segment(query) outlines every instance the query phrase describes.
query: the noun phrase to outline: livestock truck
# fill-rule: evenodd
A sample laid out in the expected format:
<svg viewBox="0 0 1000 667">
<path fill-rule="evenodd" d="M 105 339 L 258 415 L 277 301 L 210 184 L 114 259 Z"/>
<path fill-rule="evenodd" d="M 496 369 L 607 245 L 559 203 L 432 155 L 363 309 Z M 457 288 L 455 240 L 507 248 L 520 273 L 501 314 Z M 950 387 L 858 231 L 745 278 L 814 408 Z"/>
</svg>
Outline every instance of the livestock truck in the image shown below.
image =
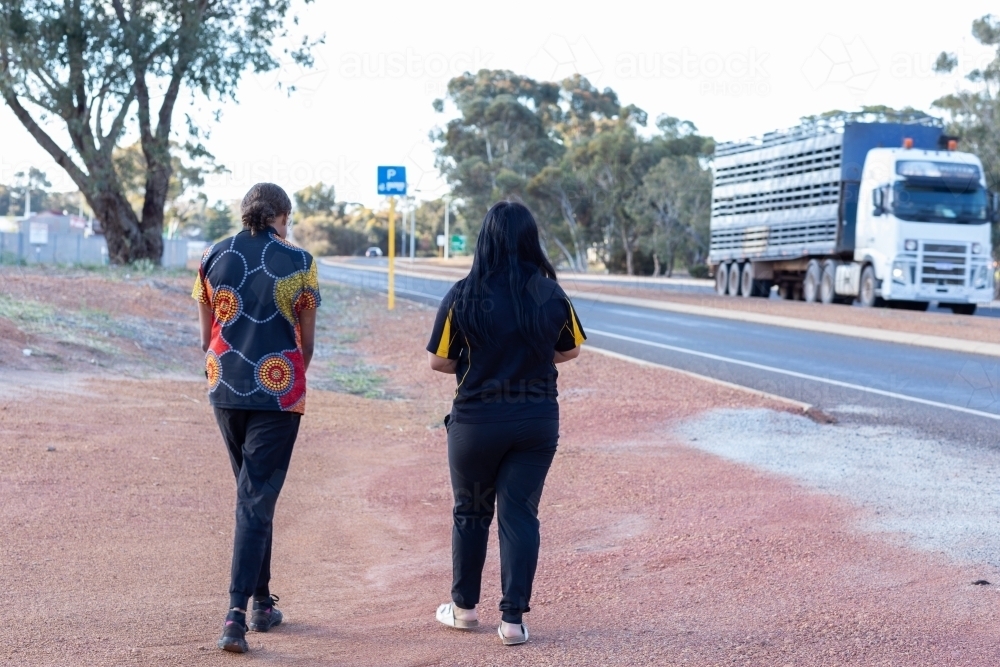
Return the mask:
<svg viewBox="0 0 1000 667">
<path fill-rule="evenodd" d="M 993 291 L 990 223 L 998 212 L 998 196 L 987 192 L 981 161 L 973 154 L 957 151 L 957 138 L 946 136 L 939 121 L 930 117 L 909 123 L 812 122 L 750 140 L 718 144 L 714 158 L 709 264 L 719 295 L 767 297 L 775 286 L 783 298 L 830 303 L 853 303 L 924 310 L 934 301 L 958 314 L 974 314 L 977 304 L 991 302 Z"/>
</svg>

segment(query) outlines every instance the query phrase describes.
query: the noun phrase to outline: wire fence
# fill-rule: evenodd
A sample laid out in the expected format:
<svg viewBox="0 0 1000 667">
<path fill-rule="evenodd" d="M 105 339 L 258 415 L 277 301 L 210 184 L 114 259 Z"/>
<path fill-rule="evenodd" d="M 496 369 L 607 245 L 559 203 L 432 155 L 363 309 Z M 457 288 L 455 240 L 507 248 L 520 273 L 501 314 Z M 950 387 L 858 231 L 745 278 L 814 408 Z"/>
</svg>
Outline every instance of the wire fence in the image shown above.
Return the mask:
<svg viewBox="0 0 1000 667">
<path fill-rule="evenodd" d="M 30 243 L 29 233 L 0 233 L 0 264 L 31 264 L 99 266 L 108 264 L 107 244 L 103 236 L 86 236 L 75 233 L 62 233 L 48 234 L 46 243 Z M 162 266 L 169 268 L 185 267 L 189 257 L 188 240 L 164 240 L 164 250 L 162 260 Z"/>
</svg>

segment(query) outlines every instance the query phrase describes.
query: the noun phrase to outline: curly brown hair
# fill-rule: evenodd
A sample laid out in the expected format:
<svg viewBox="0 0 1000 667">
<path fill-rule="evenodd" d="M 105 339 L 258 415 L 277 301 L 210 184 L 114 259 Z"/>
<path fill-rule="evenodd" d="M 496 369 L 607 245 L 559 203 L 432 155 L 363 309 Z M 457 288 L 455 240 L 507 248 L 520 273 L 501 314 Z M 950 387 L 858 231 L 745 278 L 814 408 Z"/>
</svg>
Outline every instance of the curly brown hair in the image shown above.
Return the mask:
<svg viewBox="0 0 1000 667">
<path fill-rule="evenodd" d="M 291 213 L 291 202 L 286 192 L 278 185 L 267 182 L 254 184 L 244 197 L 241 203 L 241 219 L 244 228 L 249 230 L 253 236 L 275 222 L 276 218 Z"/>
</svg>

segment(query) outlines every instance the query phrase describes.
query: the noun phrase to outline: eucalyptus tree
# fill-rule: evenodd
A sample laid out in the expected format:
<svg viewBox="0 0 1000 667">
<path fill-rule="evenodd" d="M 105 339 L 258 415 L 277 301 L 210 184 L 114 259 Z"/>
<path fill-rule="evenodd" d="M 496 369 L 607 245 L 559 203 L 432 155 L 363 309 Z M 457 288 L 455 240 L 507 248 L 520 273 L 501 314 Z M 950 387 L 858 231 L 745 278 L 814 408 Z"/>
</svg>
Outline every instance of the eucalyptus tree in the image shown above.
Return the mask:
<svg viewBox="0 0 1000 667">
<path fill-rule="evenodd" d="M 460 114 L 431 135 L 438 144 L 437 165 L 451 187 L 453 196 L 462 200 L 464 209 L 470 219 L 480 218 L 495 200 L 512 195 L 524 197 L 527 182 L 546 165 L 558 158 L 562 149 L 550 134 L 553 117 L 558 116 L 559 84 L 542 83 L 506 70 L 482 70 L 475 74 L 467 73 L 449 80 L 448 97 Z M 444 100 L 435 100 L 435 110 L 444 111 Z"/>
<path fill-rule="evenodd" d="M 672 275 L 677 255 L 683 252 L 688 266 L 704 263 L 708 250 L 712 179 L 710 171 L 693 155 L 665 156 L 646 173 L 631 205 L 636 216 L 650 221 L 644 243 L 654 259 L 654 275 L 658 275 L 662 264 L 666 276 Z"/>
<path fill-rule="evenodd" d="M 0 95 L 27 131 L 70 176 L 103 226 L 112 263 L 125 263 L 141 259 L 161 261 L 164 211 L 172 174 L 171 147 L 175 118 L 182 93 L 216 102 L 234 97 L 245 71 L 266 72 L 280 66 L 274 44 L 286 38 L 291 0 L 4 0 L 0 5 Z M 123 136 L 131 129 L 141 144 L 144 192 L 139 211 L 130 204 L 113 157 Z M 188 115 L 186 151 L 193 158 L 212 158 L 201 142 L 205 132 Z M 311 47 L 318 43 L 305 38 L 284 52 L 300 65 L 312 65 Z"/>
</svg>

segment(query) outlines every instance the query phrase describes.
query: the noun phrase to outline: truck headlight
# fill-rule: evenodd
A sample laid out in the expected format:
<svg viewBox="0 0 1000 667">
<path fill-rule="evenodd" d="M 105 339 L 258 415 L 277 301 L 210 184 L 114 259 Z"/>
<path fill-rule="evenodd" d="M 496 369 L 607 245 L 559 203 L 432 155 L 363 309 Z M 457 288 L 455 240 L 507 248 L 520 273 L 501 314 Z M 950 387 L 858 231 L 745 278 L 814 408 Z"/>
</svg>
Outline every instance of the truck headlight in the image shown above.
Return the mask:
<svg viewBox="0 0 1000 667">
<path fill-rule="evenodd" d="M 973 284 L 974 289 L 982 289 L 988 286 L 989 276 L 986 265 L 981 265 L 975 273 Z"/>
<path fill-rule="evenodd" d="M 918 248 L 918 244 L 916 240 L 912 239 L 909 239 L 904 241 L 904 249 L 909 252 L 915 252 Z M 977 251 L 973 250 L 974 254 Z"/>
<path fill-rule="evenodd" d="M 978 255 L 982 253 L 983 248 L 981 243 L 977 242 L 974 242 L 971 247 L 972 254 Z"/>
<path fill-rule="evenodd" d="M 904 285 L 909 284 L 909 265 L 902 262 L 894 262 L 891 270 L 892 282 L 897 284 Z"/>
</svg>

